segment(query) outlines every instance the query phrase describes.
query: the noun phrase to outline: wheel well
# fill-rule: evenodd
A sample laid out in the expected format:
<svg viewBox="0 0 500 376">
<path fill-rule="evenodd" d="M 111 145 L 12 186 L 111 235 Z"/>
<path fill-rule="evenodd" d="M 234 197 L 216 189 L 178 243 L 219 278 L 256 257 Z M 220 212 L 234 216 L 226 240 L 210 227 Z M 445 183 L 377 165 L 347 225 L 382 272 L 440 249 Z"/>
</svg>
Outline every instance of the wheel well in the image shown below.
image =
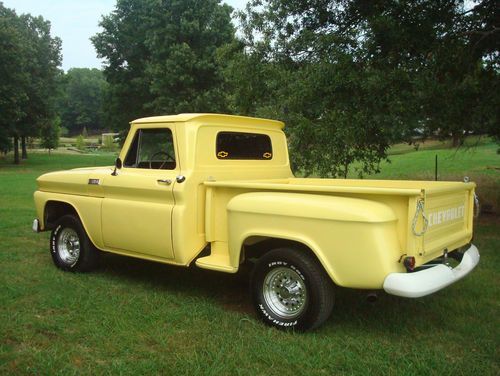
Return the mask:
<svg viewBox="0 0 500 376">
<path fill-rule="evenodd" d="M 246 239 L 244 243 L 241 258 L 241 262 L 252 259 L 257 259 L 264 255 L 267 252 L 273 249 L 280 248 L 293 248 L 302 250 L 311 254 L 315 259 L 319 261 L 315 253 L 306 245 L 297 241 L 287 239 L 252 236 L 252 237 Z"/>
<path fill-rule="evenodd" d="M 63 216 L 69 214 L 74 214 L 75 216 L 79 216 L 73 206 L 67 203 L 58 201 L 48 201 L 45 206 L 44 215 L 45 229 L 49 230 L 55 227 L 57 220 Z"/>
</svg>

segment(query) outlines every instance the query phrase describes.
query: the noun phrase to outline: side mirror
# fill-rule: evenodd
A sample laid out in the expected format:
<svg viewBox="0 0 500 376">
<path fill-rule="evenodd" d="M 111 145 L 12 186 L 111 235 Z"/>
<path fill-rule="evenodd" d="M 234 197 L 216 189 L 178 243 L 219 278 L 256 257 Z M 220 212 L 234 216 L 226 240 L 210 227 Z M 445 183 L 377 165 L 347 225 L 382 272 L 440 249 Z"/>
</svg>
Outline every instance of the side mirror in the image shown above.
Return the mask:
<svg viewBox="0 0 500 376">
<path fill-rule="evenodd" d="M 117 174 L 117 169 L 121 169 L 122 167 L 122 162 L 120 158 L 117 158 L 115 161 L 115 166 L 114 170 L 111 175 L 114 176 L 118 175 Z"/>
</svg>

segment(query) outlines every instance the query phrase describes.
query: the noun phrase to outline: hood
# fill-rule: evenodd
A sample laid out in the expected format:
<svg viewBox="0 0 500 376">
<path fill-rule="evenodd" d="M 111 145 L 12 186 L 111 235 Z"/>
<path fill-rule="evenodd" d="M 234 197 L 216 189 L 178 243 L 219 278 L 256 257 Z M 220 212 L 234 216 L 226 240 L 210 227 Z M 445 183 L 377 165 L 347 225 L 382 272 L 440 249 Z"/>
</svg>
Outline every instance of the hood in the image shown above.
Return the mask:
<svg viewBox="0 0 500 376">
<path fill-rule="evenodd" d="M 38 190 L 42 191 L 59 193 L 81 195 L 89 195 L 89 176 L 92 175 L 92 178 L 101 177 L 103 178 L 111 173 L 114 167 L 108 166 L 106 167 L 101 167 L 97 168 L 93 167 L 87 168 L 79 168 L 71 170 L 51 172 L 44 174 L 37 178 Z"/>
</svg>

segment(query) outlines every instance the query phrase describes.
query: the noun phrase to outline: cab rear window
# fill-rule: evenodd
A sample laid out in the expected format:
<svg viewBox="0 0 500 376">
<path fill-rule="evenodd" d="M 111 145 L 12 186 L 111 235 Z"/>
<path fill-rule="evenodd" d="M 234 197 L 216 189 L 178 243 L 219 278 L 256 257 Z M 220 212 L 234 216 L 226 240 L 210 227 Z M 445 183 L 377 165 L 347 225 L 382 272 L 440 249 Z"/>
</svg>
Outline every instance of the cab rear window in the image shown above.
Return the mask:
<svg viewBox="0 0 500 376">
<path fill-rule="evenodd" d="M 237 132 L 221 132 L 217 134 L 216 147 L 216 155 L 218 159 L 237 160 L 269 160 L 273 157 L 271 140 L 269 136 L 264 134 L 260 134 Z"/>
</svg>

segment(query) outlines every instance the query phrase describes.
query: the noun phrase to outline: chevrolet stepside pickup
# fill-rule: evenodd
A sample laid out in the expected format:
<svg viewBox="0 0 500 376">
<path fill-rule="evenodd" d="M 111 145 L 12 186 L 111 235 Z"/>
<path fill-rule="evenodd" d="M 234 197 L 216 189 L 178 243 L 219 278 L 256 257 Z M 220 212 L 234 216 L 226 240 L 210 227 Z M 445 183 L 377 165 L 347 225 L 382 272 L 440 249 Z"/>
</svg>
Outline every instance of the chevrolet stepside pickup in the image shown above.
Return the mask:
<svg viewBox="0 0 500 376">
<path fill-rule="evenodd" d="M 130 130 L 115 166 L 47 173 L 37 179 L 38 189 L 34 194 L 37 216 L 33 223 L 34 231 L 51 231 L 49 250 L 56 266 L 67 271 L 88 271 L 94 267 L 101 251 L 186 267 L 191 265 L 224 273 L 236 273 L 245 260 L 254 265 L 251 277 L 251 296 L 258 315 L 267 324 L 280 328 L 313 329 L 322 324 L 331 314 L 334 300 L 334 285 L 365 290 L 383 289 L 390 294 L 412 298 L 418 298 L 438 291 L 468 274 L 479 263 L 478 249 L 472 244 L 475 183 L 465 182 L 404 181 L 295 178 L 291 171 L 283 122 L 273 120 L 214 114 L 180 114 L 139 119 L 132 122 Z"/>
</svg>

